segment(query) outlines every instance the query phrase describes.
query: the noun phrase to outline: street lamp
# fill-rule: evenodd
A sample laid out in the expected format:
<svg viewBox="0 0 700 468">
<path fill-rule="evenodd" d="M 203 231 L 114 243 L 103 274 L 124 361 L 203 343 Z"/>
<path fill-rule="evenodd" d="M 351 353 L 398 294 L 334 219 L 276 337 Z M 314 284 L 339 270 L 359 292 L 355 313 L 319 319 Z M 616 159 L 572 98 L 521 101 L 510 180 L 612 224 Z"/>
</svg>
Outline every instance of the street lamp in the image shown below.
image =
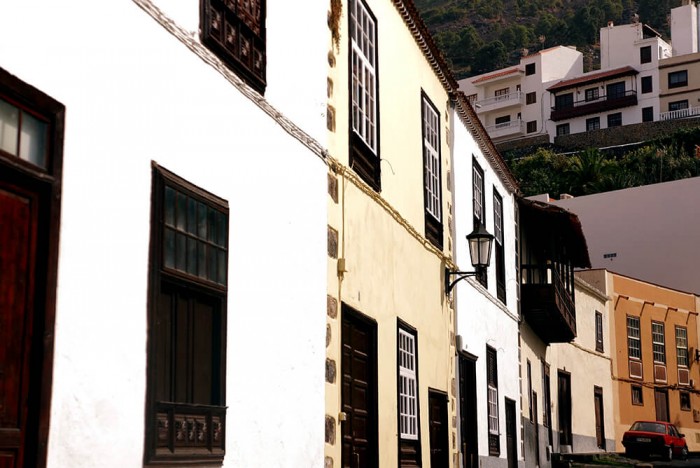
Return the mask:
<svg viewBox="0 0 700 468">
<path fill-rule="evenodd" d="M 472 233 L 466 236 L 468 243 L 470 252 L 471 262 L 476 271 L 469 272 L 457 271 L 452 271 L 448 268 L 445 268 L 445 293 L 449 294 L 457 282 L 480 273 L 490 265 L 490 258 L 494 236 L 486 231 L 485 227 L 479 223 Z M 453 276 L 457 278 L 451 280 Z"/>
</svg>

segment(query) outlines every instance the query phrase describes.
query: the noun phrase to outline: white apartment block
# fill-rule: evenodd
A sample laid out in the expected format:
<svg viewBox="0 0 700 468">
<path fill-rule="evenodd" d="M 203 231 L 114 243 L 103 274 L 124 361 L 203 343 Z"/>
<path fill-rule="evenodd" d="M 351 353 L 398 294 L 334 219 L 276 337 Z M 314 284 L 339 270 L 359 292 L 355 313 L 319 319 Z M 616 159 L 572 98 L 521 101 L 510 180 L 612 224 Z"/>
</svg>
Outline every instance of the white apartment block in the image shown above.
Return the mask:
<svg viewBox="0 0 700 468">
<path fill-rule="evenodd" d="M 658 32 L 640 22 L 616 26 L 611 23 L 600 30 L 601 69 L 583 73 L 583 54 L 571 47 L 557 46 L 523 56 L 518 65 L 458 81 L 461 90 L 468 96 L 487 131 L 497 145 L 521 140 L 534 143 L 555 142 L 555 137 L 645 122 L 686 118 L 700 115 L 700 107 L 693 107 L 700 97 L 700 91 L 693 88 L 700 74 L 700 63 L 698 26 L 700 14 L 695 3 L 685 0 L 683 5 L 671 10 L 672 26 L 672 44 L 665 41 Z"/>
</svg>

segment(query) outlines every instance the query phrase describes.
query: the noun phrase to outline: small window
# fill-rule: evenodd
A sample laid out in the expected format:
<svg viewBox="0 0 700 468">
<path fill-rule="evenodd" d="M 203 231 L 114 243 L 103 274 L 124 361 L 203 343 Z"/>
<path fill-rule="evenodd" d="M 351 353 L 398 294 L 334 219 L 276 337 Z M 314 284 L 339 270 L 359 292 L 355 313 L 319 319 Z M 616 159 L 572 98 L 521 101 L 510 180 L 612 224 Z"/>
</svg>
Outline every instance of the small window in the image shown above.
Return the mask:
<svg viewBox="0 0 700 468">
<path fill-rule="evenodd" d="M 598 100 L 599 96 L 599 88 L 597 87 L 593 87 L 595 88 L 590 88 L 585 90 L 585 100 L 588 101 L 593 101 Z"/>
<path fill-rule="evenodd" d="M 484 173 L 474 157 L 473 160 L 473 224 L 474 228 L 480 225 L 485 226 L 486 222 L 485 215 L 485 202 L 484 179 Z M 484 287 L 488 287 L 488 278 L 487 269 L 483 268 L 476 276 L 476 278 Z"/>
<path fill-rule="evenodd" d="M 642 387 L 637 385 L 632 385 L 631 388 L 631 400 L 633 405 L 643 405 L 643 396 Z"/>
<path fill-rule="evenodd" d="M 644 95 L 646 93 L 650 93 L 653 91 L 652 82 L 652 76 L 645 76 L 641 78 L 641 91 Z"/>
<path fill-rule="evenodd" d="M 670 72 L 668 75 L 668 88 L 675 88 L 680 87 L 687 86 L 688 82 L 688 75 L 687 70 L 680 70 L 682 71 Z"/>
<path fill-rule="evenodd" d="M 593 117 L 595 118 L 590 118 L 586 120 L 586 130 L 589 131 L 596 130 L 600 128 L 600 118 L 598 117 Z"/>
<path fill-rule="evenodd" d="M 531 64 L 527 64 L 525 68 L 525 72 L 526 76 L 534 75 L 536 72 L 536 64 L 534 63 L 529 63 Z"/>
<path fill-rule="evenodd" d="M 537 102 L 537 97 L 536 92 L 530 92 L 526 94 L 526 105 L 533 104 Z"/>
<path fill-rule="evenodd" d="M 501 116 L 496 118 L 495 121 L 496 128 L 505 128 L 510 126 L 511 118 L 510 114 L 506 116 Z"/>
<path fill-rule="evenodd" d="M 652 60 L 651 50 L 651 46 L 645 46 L 640 48 L 640 62 L 641 64 L 650 63 Z"/>
<path fill-rule="evenodd" d="M 680 409 L 684 411 L 690 411 L 691 409 L 691 400 L 690 393 L 686 391 L 681 391 L 680 393 L 679 391 L 680 403 Z"/>
<path fill-rule="evenodd" d="M 265 0 L 234 1 L 220 0 L 201 0 L 200 30 L 202 35 L 202 42 L 249 85 L 258 92 L 264 93 L 266 85 L 266 55 Z"/>
<path fill-rule="evenodd" d="M 596 347 L 596 351 L 600 352 L 604 352 L 603 343 L 603 317 L 601 312 L 596 311 L 595 316 L 595 331 Z"/>
<path fill-rule="evenodd" d="M 607 117 L 607 125 L 609 128 L 612 127 L 621 126 L 622 124 L 622 114 L 620 113 L 612 113 L 614 114 L 609 114 Z"/>
<path fill-rule="evenodd" d="M 48 165 L 47 156 L 49 148 L 49 120 L 39 116 L 0 98 L 0 150 L 12 156 L 30 163 L 43 169 L 47 169 Z"/>
<path fill-rule="evenodd" d="M 645 122 L 650 122 L 654 121 L 654 111 L 653 107 L 644 107 L 646 108 L 642 108 L 642 121 Z"/>
<path fill-rule="evenodd" d="M 427 238 L 438 248 L 442 248 L 443 242 L 443 232 L 441 212 L 442 207 L 441 194 L 441 172 L 440 149 L 440 116 L 436 109 L 427 97 L 422 95 L 422 122 L 424 177 L 425 230 Z"/>
<path fill-rule="evenodd" d="M 687 330 L 685 327 L 675 326 L 676 343 L 676 347 L 677 363 L 678 367 L 687 368 L 689 367 L 688 344 L 687 339 Z"/>
<path fill-rule="evenodd" d="M 560 124 L 556 126 L 556 134 L 557 136 L 566 135 L 570 134 L 570 126 L 569 122 L 564 124 Z"/>
<path fill-rule="evenodd" d="M 489 455 L 500 455 L 499 430 L 498 401 L 498 382 L 497 359 L 496 350 L 487 346 L 487 357 L 486 361 L 487 369 L 487 404 L 488 426 Z"/>
<path fill-rule="evenodd" d="M 555 96 L 555 109 L 558 110 L 574 107 L 574 102 L 573 93 L 567 93 L 565 94 Z"/>
<path fill-rule="evenodd" d="M 528 121 L 526 125 L 526 130 L 528 134 L 537 132 L 537 121 Z"/>
<path fill-rule="evenodd" d="M 494 91 L 495 100 L 498 101 L 504 100 L 508 99 L 510 92 L 508 87 L 500 89 Z"/>
<path fill-rule="evenodd" d="M 668 107 L 669 111 L 677 111 L 684 110 L 688 109 L 689 105 L 688 100 L 683 100 L 679 101 L 669 102 Z"/>
<path fill-rule="evenodd" d="M 665 348 L 664 323 L 660 322 L 652 322 L 652 333 L 653 355 L 653 359 L 655 363 L 665 364 Z"/>
<path fill-rule="evenodd" d="M 399 399 L 399 430 L 401 439 L 417 440 L 419 435 L 418 414 L 417 358 L 417 353 L 416 338 L 415 334 L 400 327 L 398 330 L 398 335 Z"/>
<path fill-rule="evenodd" d="M 640 321 L 639 317 L 627 316 L 627 326 L 628 348 L 628 357 L 631 359 L 641 360 L 641 354 Z"/>
<path fill-rule="evenodd" d="M 626 93 L 625 82 L 624 81 L 620 82 L 612 83 L 606 86 L 607 99 L 619 99 L 624 97 Z"/>
<path fill-rule="evenodd" d="M 495 259 L 497 297 L 502 303 L 506 303 L 505 261 L 503 222 L 503 201 L 500 195 L 494 186 L 493 191 L 494 235 L 495 239 L 493 247 Z"/>
</svg>

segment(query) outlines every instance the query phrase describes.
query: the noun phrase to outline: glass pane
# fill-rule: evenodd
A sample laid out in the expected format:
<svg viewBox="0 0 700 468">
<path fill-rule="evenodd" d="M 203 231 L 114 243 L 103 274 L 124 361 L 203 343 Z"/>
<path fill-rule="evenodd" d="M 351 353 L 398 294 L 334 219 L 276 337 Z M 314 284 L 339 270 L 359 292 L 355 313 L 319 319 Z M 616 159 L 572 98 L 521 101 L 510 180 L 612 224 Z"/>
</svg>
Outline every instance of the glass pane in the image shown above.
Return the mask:
<svg viewBox="0 0 700 468">
<path fill-rule="evenodd" d="M 198 237 L 202 239 L 207 239 L 207 207 L 201 203 L 197 203 L 198 221 Z"/>
<path fill-rule="evenodd" d="M 181 230 L 185 231 L 186 209 L 186 204 L 187 200 L 186 196 L 179 192 L 177 193 L 176 216 L 176 227 Z"/>
<path fill-rule="evenodd" d="M 198 241 L 197 250 L 198 264 L 198 268 L 197 275 L 203 279 L 206 275 L 206 261 L 207 247 L 204 243 Z"/>
<path fill-rule="evenodd" d="M 23 112 L 22 115 L 22 122 L 19 148 L 20 152 L 19 157 L 24 160 L 28 161 L 42 168 L 46 168 L 46 150 L 47 124 L 39 120 L 28 114 Z"/>
<path fill-rule="evenodd" d="M 175 264 L 175 237 L 174 232 L 170 229 L 165 228 L 165 232 L 164 253 L 163 251 L 164 259 L 164 266 L 168 268 L 174 268 Z"/>
<path fill-rule="evenodd" d="M 217 244 L 226 248 L 227 244 L 227 236 L 228 232 L 227 219 L 227 215 L 218 211 L 218 220 L 217 224 L 218 230 L 218 239 Z"/>
<path fill-rule="evenodd" d="M 175 257 L 176 263 L 175 268 L 182 271 L 186 271 L 186 237 L 182 234 L 178 233 L 176 236 L 176 246 Z"/>
<path fill-rule="evenodd" d="M 18 124 L 19 112 L 17 108 L 4 101 L 0 100 L 0 149 L 17 156 L 17 146 Z"/>
<path fill-rule="evenodd" d="M 164 201 L 165 221 L 166 225 L 173 226 L 175 225 L 175 191 L 170 187 L 165 187 L 165 203 Z"/>
<path fill-rule="evenodd" d="M 207 273 L 206 278 L 212 281 L 217 281 L 217 249 L 210 247 L 207 253 Z"/>
<path fill-rule="evenodd" d="M 216 211 L 210 207 L 208 210 L 208 235 L 207 239 L 211 242 L 216 242 L 215 238 L 217 233 L 216 228 Z"/>
<path fill-rule="evenodd" d="M 188 197 L 187 202 L 187 233 L 197 234 L 196 217 L 196 206 L 197 202 L 192 198 Z"/>
<path fill-rule="evenodd" d="M 197 271 L 196 263 L 197 257 L 197 246 L 198 242 L 191 238 L 187 238 L 187 273 L 191 274 L 196 275 Z"/>
<path fill-rule="evenodd" d="M 227 276 L 227 271 L 226 252 L 219 250 L 218 253 L 218 278 L 217 282 L 224 285 L 227 283 L 226 274 Z"/>
</svg>

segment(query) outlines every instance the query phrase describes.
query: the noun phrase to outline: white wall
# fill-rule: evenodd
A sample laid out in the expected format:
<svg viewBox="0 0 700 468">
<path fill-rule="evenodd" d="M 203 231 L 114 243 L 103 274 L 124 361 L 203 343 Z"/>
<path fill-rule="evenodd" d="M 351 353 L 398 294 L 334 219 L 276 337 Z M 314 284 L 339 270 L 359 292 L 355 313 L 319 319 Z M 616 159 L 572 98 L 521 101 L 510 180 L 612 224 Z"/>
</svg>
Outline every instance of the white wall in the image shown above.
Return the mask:
<svg viewBox="0 0 700 468">
<path fill-rule="evenodd" d="M 66 105 L 63 189 L 53 391 L 48 463 L 49 467 L 138 467 L 143 461 L 149 228 L 152 160 L 230 202 L 230 228 L 227 383 L 227 454 L 224 466 L 322 466 L 323 451 L 326 255 L 326 167 L 321 159 L 296 140 L 216 71 L 132 2 L 9 2 L 0 6 L 0 66 Z M 303 12 L 289 2 L 269 1 L 268 6 L 268 97 L 312 135 L 323 136 L 326 120 L 318 109 L 325 96 L 326 5 L 304 9 L 304 28 L 290 18 Z M 196 8 L 160 1 L 186 30 L 196 31 Z"/>
</svg>

